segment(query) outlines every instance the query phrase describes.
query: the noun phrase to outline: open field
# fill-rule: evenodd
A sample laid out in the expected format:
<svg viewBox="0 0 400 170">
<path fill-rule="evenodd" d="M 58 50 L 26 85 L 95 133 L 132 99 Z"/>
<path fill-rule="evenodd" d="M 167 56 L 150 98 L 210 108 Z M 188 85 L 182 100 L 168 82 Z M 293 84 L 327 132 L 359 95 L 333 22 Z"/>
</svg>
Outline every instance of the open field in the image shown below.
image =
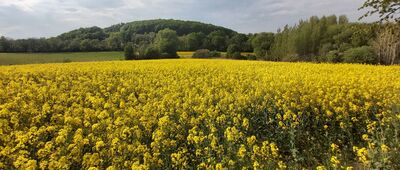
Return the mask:
<svg viewBox="0 0 400 170">
<path fill-rule="evenodd" d="M 255 169 L 284 169 L 288 167 L 295 169 L 308 168 L 344 169 L 353 166 L 361 169 L 376 166 L 382 166 L 389 169 L 398 169 L 400 154 L 399 134 L 400 128 L 400 66 L 378 66 L 339 64 L 279 63 L 253 61 L 176 59 L 171 60 L 122 61 L 30 65 L 18 66 L 0 66 L 0 169 L 72 169 L 78 167 L 84 169 L 219 169 L 223 168 L 234 169 L 242 168 Z"/>
<path fill-rule="evenodd" d="M 0 65 L 11 65 L 30 64 L 53 63 L 81 62 L 96 61 L 107 61 L 124 60 L 124 52 L 74 52 L 72 53 L 0 53 Z M 181 51 L 177 54 L 182 58 L 191 58 L 194 52 L 190 51 Z M 243 55 L 252 54 L 254 53 L 243 53 Z M 222 54 L 223 55 L 227 54 L 224 51 Z"/>
<path fill-rule="evenodd" d="M 0 53 L 0 65 L 10 65 L 27 64 L 50 63 L 76 62 L 99 61 L 123 60 L 124 56 L 123 52 L 74 52 L 72 53 Z"/>
</svg>

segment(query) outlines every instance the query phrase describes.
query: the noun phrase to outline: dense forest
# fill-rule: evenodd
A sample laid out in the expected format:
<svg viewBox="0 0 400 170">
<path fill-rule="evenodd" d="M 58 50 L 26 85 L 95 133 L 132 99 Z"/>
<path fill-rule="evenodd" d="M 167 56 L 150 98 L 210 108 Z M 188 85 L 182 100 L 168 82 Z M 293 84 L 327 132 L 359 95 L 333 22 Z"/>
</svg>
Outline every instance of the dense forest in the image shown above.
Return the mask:
<svg viewBox="0 0 400 170">
<path fill-rule="evenodd" d="M 68 32 L 52 38 L 38 38 L 20 39 L 14 40 L 3 36 L 0 39 L 0 52 L 71 52 L 104 51 L 121 51 L 127 43 L 131 42 L 137 44 L 149 43 L 154 41 L 158 32 L 165 29 L 170 29 L 175 31 L 182 43 L 180 44 L 179 50 L 195 50 L 198 48 L 205 48 L 225 51 L 227 40 L 238 32 L 226 28 L 203 23 L 190 21 L 170 20 L 159 19 L 155 20 L 137 21 L 129 23 L 123 23 L 111 26 L 103 29 L 99 27 L 82 28 Z"/>
<path fill-rule="evenodd" d="M 301 20 L 293 26 L 286 25 L 275 33 L 242 34 L 226 28 L 198 22 L 174 20 L 151 20 L 117 24 L 103 29 L 98 27 L 82 28 L 68 32 L 52 38 L 28 39 L 19 39 L 15 40 L 4 37 L 0 37 L 0 52 L 66 52 L 113 51 L 119 51 L 126 50 L 126 59 L 142 59 L 173 58 L 177 57 L 176 51 L 201 51 L 195 56 L 221 56 L 215 55 L 217 51 L 227 52 L 227 58 L 242 59 L 251 59 L 275 61 L 338 62 L 380 64 L 390 64 L 399 63 L 400 49 L 399 39 L 400 35 L 400 27 L 398 22 L 372 23 L 360 23 L 350 22 L 346 16 L 313 16 L 305 20 Z M 241 56 L 241 52 L 254 52 L 254 55 Z M 213 54 L 204 53 L 205 49 Z"/>
</svg>

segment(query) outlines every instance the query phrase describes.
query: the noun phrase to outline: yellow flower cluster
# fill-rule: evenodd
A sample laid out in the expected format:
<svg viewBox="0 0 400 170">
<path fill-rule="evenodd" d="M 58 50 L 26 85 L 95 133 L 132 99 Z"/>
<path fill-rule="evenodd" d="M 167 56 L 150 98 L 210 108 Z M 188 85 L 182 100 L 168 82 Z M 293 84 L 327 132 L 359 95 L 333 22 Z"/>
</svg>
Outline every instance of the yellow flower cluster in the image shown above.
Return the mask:
<svg viewBox="0 0 400 170">
<path fill-rule="evenodd" d="M 393 106 L 400 103 L 400 67 L 396 66 L 391 67 L 341 64 L 278 63 L 251 61 L 207 60 L 188 60 L 128 61 L 11 66 L 0 66 L 0 169 L 196 169 L 284 169 L 294 167 L 299 167 L 323 169 L 338 168 L 358 160 L 369 164 L 367 147 L 369 142 L 373 140 L 373 134 L 382 123 L 389 124 L 393 118 L 387 118 L 391 114 L 400 114 L 392 110 Z M 396 148 L 389 144 L 379 143 L 378 148 L 387 154 Z M 326 153 L 340 151 L 340 154 L 334 156 Z M 356 154 L 355 158 L 352 148 L 354 144 Z M 356 146 L 364 147 L 359 150 Z"/>
</svg>

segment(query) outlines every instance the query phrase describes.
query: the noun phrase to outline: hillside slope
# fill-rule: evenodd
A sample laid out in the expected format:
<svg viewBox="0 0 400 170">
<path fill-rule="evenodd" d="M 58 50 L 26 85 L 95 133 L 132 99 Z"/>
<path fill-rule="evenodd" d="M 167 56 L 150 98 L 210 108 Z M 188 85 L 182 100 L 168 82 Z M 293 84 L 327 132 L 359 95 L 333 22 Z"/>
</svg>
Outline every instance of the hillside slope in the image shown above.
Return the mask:
<svg viewBox="0 0 400 170">
<path fill-rule="evenodd" d="M 187 21 L 168 19 L 157 19 L 155 20 L 149 20 L 137 21 L 126 23 L 122 23 L 110 26 L 105 28 L 96 27 L 81 28 L 67 32 L 62 34 L 57 37 L 63 40 L 84 39 L 94 39 L 103 40 L 107 38 L 112 33 L 116 33 L 121 32 L 132 34 L 137 34 L 156 33 L 161 30 L 168 28 L 176 31 L 179 36 L 186 35 L 192 33 L 199 32 L 203 33 L 207 35 L 215 31 L 219 31 L 223 32 L 227 35 L 231 36 L 237 32 L 227 28 L 199 22 L 191 21 Z"/>
</svg>

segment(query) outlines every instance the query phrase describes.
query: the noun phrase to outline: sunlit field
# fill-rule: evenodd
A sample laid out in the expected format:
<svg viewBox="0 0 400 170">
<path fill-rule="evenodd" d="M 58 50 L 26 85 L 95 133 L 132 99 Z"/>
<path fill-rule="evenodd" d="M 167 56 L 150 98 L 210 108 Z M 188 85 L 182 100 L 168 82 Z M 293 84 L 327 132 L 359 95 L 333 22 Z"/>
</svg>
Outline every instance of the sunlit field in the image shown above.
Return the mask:
<svg viewBox="0 0 400 170">
<path fill-rule="evenodd" d="M 252 61 L 176 59 L 172 60 L 122 61 L 6 66 L 0 66 L 0 169 L 165 169 L 235 169 L 239 168 L 258 169 L 274 169 L 299 168 L 325 169 L 366 168 L 377 165 L 390 169 L 398 169 L 400 156 L 399 144 L 400 116 L 399 110 L 400 98 L 400 67 L 339 64 L 282 63 Z"/>
</svg>

